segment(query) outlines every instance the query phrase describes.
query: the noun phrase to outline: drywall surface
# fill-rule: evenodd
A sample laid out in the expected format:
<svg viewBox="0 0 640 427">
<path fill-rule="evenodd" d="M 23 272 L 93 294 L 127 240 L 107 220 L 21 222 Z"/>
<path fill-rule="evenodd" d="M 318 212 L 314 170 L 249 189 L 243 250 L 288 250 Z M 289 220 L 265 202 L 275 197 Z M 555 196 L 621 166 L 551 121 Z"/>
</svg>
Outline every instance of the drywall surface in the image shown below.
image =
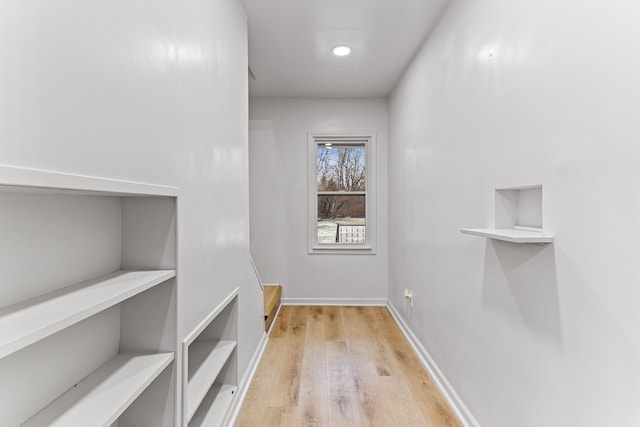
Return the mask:
<svg viewBox="0 0 640 427">
<path fill-rule="evenodd" d="M 639 139 L 640 84 L 639 3 L 617 0 L 611 2 L 494 0 L 468 1 L 453 1 L 434 33 L 423 47 L 390 98 L 389 189 L 390 223 L 390 298 L 482 426 L 499 427 L 640 425 L 640 272 L 636 258 L 640 252 Z M 557 237 L 554 244 L 544 246 L 516 245 L 460 234 L 459 228 L 493 226 L 495 188 L 541 184 L 543 188 L 543 227 Z M 412 312 L 401 299 L 404 287 L 413 288 L 416 302 Z"/>
<path fill-rule="evenodd" d="M 261 294 L 248 260 L 249 234 L 248 190 L 248 112 L 246 16 L 238 0 L 193 1 L 189 2 L 113 1 L 97 3 L 8 0 L 0 4 L 0 162 L 8 165 L 179 187 L 178 219 L 179 339 L 183 337 L 237 286 L 241 286 L 239 366 L 240 377 L 262 334 Z"/>
<path fill-rule="evenodd" d="M 250 172 L 251 248 L 253 257 L 263 282 L 283 283 L 283 298 L 333 298 L 344 299 L 387 298 L 387 179 L 386 155 L 387 143 L 387 100 L 375 99 L 338 99 L 252 98 L 250 102 Z M 333 255 L 308 253 L 307 230 L 308 221 L 307 136 L 309 132 L 332 134 L 355 134 L 375 131 L 377 138 L 377 251 L 375 255 Z"/>
</svg>

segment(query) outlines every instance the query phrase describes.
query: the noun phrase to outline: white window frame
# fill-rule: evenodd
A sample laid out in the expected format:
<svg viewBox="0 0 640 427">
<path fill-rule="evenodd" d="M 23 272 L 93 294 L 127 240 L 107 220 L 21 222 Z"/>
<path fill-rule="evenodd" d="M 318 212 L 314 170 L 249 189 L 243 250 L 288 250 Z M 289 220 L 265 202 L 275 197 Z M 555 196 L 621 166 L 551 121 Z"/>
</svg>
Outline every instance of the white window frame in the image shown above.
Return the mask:
<svg viewBox="0 0 640 427">
<path fill-rule="evenodd" d="M 308 254 L 376 254 L 377 225 L 376 220 L 376 137 L 375 133 L 347 134 L 326 134 L 310 132 L 308 136 Z M 365 174 L 365 203 L 366 227 L 364 244 L 319 244 L 317 237 L 317 202 L 318 198 L 317 183 L 317 150 L 318 144 L 330 142 L 336 145 L 354 143 L 364 144 L 366 153 Z"/>
</svg>

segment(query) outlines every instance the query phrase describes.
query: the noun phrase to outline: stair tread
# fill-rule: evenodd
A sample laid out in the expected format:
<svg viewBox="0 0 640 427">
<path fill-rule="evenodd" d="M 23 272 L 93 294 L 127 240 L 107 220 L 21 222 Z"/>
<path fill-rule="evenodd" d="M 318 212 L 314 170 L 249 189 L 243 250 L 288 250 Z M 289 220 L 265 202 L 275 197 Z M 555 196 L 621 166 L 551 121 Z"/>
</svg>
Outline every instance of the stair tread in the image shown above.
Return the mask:
<svg viewBox="0 0 640 427">
<path fill-rule="evenodd" d="M 275 306 L 279 303 L 282 290 L 282 286 L 280 285 L 268 286 L 270 285 L 264 285 L 264 309 L 265 315 L 268 315 Z"/>
<path fill-rule="evenodd" d="M 268 331 L 270 326 L 272 323 L 280 305 L 281 294 L 282 290 L 282 285 L 272 285 L 274 286 L 264 285 L 264 303 L 265 325 L 265 330 Z"/>
</svg>

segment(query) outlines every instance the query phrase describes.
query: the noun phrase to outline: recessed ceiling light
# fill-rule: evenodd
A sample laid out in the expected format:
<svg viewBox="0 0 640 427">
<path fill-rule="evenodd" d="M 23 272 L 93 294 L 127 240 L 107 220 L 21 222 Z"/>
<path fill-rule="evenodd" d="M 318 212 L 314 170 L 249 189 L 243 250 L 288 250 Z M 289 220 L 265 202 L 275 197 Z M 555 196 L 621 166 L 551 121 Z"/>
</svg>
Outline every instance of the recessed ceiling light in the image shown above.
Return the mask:
<svg viewBox="0 0 640 427">
<path fill-rule="evenodd" d="M 352 49 L 348 46 L 344 45 L 339 45 L 334 47 L 333 47 L 332 51 L 334 55 L 339 56 L 346 56 L 350 54 Z"/>
<path fill-rule="evenodd" d="M 327 147 L 332 146 L 332 143 L 325 143 L 324 145 Z"/>
</svg>

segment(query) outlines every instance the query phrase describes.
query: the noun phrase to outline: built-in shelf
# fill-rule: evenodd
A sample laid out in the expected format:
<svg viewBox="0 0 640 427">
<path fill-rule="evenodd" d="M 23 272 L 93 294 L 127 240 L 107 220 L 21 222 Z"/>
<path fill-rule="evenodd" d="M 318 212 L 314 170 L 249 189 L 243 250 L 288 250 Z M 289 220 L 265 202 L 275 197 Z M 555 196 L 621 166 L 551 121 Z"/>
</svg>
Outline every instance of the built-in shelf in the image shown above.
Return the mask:
<svg viewBox="0 0 640 427">
<path fill-rule="evenodd" d="M 235 393 L 238 388 L 234 385 L 230 385 L 224 384 L 222 385 L 214 385 L 209 392 L 190 422 L 188 423 L 188 427 L 197 427 L 220 426 L 224 420 L 227 410 L 230 405 Z"/>
<path fill-rule="evenodd" d="M 236 347 L 236 341 L 223 341 L 197 341 L 192 343 L 189 347 L 188 390 L 188 399 L 187 408 L 189 421 L 193 417 L 196 411 Z"/>
<path fill-rule="evenodd" d="M 554 236 L 543 233 L 542 185 L 529 185 L 517 187 L 501 188 L 495 189 L 495 228 L 485 228 L 461 229 L 461 233 L 514 243 L 535 244 L 545 244 L 554 242 Z"/>
<path fill-rule="evenodd" d="M 114 423 L 127 408 L 175 358 L 173 353 L 146 354 L 132 353 L 123 353 L 118 355 L 89 375 L 23 424 L 22 427 L 35 427 L 102 426 L 107 427 Z"/>
<path fill-rule="evenodd" d="M 173 197 L 178 196 L 179 188 L 113 179 L 27 168 L 4 165 L 0 165 L 0 185 L 3 191 L 10 191 L 24 193 L 65 194 L 111 196 L 136 197 L 164 196 Z"/>
<path fill-rule="evenodd" d="M 175 270 L 133 271 L 121 270 L 111 274 L 64 288 L 57 291 L 24 301 L 0 310 L 0 359 L 55 333 L 151 288 L 175 276 Z"/>
<path fill-rule="evenodd" d="M 236 288 L 216 307 L 211 311 L 187 337 L 183 342 L 183 425 L 194 426 L 217 426 L 222 425 L 232 404 L 235 391 L 237 387 L 237 367 L 238 301 L 239 288 Z"/>
<path fill-rule="evenodd" d="M 176 209 L 180 189 L 170 187 L 0 165 L 0 221 L 12 225 L 0 240 L 0 256 L 3 260 L 3 284 L 0 288 L 0 394 L 6 403 L 0 411 L 0 426 L 109 427 L 182 427 L 176 406 L 178 397 L 176 355 L 178 281 L 176 275 Z"/>
<path fill-rule="evenodd" d="M 542 232 L 513 229 L 496 229 L 485 228 L 481 229 L 464 229 L 460 230 L 462 233 L 472 235 L 483 237 L 514 243 L 529 243 L 542 244 L 551 243 L 555 240 L 553 236 L 544 234 Z"/>
</svg>

